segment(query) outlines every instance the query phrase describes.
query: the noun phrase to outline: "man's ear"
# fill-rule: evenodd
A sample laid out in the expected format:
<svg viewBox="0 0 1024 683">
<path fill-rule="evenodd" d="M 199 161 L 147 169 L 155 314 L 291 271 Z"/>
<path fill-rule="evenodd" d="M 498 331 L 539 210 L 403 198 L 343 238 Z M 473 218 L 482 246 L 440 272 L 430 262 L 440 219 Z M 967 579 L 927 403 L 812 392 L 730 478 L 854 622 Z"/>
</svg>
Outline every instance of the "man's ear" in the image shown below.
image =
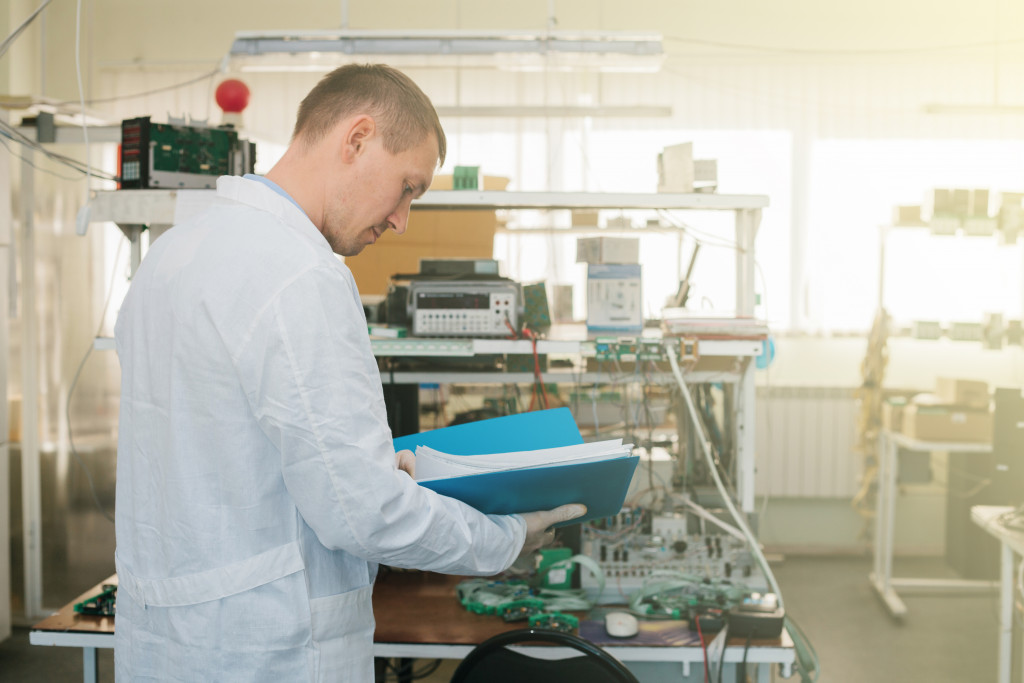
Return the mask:
<svg viewBox="0 0 1024 683">
<path fill-rule="evenodd" d="M 361 115 L 348 120 L 343 124 L 342 153 L 343 160 L 350 163 L 360 156 L 365 149 L 367 142 L 377 133 L 374 119 L 367 115 Z"/>
</svg>

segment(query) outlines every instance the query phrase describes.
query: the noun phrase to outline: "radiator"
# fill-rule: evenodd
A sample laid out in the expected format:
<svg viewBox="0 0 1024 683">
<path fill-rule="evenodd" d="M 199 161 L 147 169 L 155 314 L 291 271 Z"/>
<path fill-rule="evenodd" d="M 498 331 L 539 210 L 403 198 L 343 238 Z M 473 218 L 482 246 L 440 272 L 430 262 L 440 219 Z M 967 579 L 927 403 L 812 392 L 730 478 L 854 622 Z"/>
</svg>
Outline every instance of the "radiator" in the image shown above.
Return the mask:
<svg viewBox="0 0 1024 683">
<path fill-rule="evenodd" d="M 850 388 L 758 387 L 756 402 L 756 469 L 755 490 L 758 495 L 827 498 L 850 498 L 856 493 L 862 469 L 861 455 L 854 452 L 858 405 Z"/>
</svg>

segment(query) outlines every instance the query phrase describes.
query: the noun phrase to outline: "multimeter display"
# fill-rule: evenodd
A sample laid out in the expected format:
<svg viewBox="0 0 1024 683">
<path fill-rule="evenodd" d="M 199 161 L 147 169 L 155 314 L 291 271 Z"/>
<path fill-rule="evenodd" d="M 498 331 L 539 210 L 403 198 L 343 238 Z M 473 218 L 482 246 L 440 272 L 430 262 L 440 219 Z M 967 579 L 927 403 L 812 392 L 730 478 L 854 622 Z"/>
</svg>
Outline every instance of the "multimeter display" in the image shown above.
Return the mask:
<svg viewBox="0 0 1024 683">
<path fill-rule="evenodd" d="M 463 281 L 458 283 L 426 281 L 417 281 L 410 285 L 409 310 L 413 336 L 451 337 L 505 337 L 518 331 L 519 286 L 511 282 L 499 282 Z"/>
</svg>

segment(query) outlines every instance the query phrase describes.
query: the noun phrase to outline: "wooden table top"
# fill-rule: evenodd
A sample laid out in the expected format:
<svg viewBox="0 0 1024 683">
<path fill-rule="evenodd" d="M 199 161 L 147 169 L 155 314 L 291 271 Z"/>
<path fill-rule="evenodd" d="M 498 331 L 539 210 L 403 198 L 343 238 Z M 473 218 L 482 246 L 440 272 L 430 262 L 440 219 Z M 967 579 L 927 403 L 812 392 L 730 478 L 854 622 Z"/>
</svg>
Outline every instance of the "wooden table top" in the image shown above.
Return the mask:
<svg viewBox="0 0 1024 683">
<path fill-rule="evenodd" d="M 34 625 L 33 630 L 105 634 L 114 634 L 114 618 L 109 616 L 79 614 L 74 611 L 74 605 L 98 594 L 103 591 L 103 586 L 109 584 L 117 584 L 117 578 L 116 574 L 86 591 L 63 607 L 56 613 L 46 618 Z"/>
<path fill-rule="evenodd" d="M 498 616 L 473 614 L 462 607 L 455 596 L 455 586 L 465 578 L 424 572 L 381 569 L 373 593 L 373 607 L 376 620 L 375 643 L 437 644 L 444 645 L 475 645 L 499 633 L 525 628 L 526 622 L 506 622 Z M 114 575 L 85 592 L 52 615 L 37 623 L 33 630 L 101 634 L 114 634 L 114 618 L 74 613 L 74 604 L 100 593 L 104 584 L 116 584 L 118 578 Z M 663 644 L 700 647 L 683 622 L 660 622 L 662 629 L 671 628 L 674 633 L 661 635 L 674 640 Z M 588 628 L 585 637 L 600 645 L 651 645 L 649 643 L 619 640 L 606 636 L 601 628 Z M 793 644 L 787 633 L 783 632 L 780 638 L 753 640 L 751 647 L 793 648 Z M 582 612 L 571 612 L 581 620 L 581 632 L 587 615 Z M 745 639 L 731 638 L 729 644 L 743 646 Z"/>
<path fill-rule="evenodd" d="M 382 571 L 376 582 L 373 599 L 374 611 L 377 623 L 374 640 L 379 643 L 439 644 L 446 645 L 475 645 L 497 634 L 526 627 L 526 621 L 506 622 L 498 616 L 473 614 L 461 606 L 455 596 L 455 586 L 466 577 L 448 576 L 426 572 Z M 698 637 L 684 622 L 663 620 L 653 622 L 641 620 L 642 629 L 657 634 L 647 638 L 617 639 L 604 633 L 603 616 L 594 623 L 585 612 L 570 612 L 580 620 L 580 634 L 595 644 L 606 646 L 684 646 L 700 647 Z M 793 648 L 793 642 L 784 630 L 780 637 L 771 639 L 752 639 L 752 648 Z M 746 643 L 746 638 L 729 638 L 729 645 L 743 647 Z"/>
</svg>

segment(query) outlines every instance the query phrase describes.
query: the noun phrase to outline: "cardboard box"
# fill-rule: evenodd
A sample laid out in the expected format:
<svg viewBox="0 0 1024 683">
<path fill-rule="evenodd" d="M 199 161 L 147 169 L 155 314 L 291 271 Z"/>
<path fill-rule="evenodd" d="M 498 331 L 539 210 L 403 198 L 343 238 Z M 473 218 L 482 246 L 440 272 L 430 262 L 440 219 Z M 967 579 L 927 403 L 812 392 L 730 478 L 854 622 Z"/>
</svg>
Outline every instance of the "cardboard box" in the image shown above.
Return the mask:
<svg viewBox="0 0 1024 683">
<path fill-rule="evenodd" d="M 942 335 L 943 331 L 940 323 L 936 321 L 919 321 L 913 321 L 913 327 L 912 336 L 916 339 L 938 340 Z"/>
<path fill-rule="evenodd" d="M 665 147 L 658 157 L 657 161 L 658 175 L 658 192 L 689 193 L 694 191 L 694 163 L 692 151 L 692 143 L 688 142 Z"/>
<path fill-rule="evenodd" d="M 988 189 L 974 189 L 970 195 L 970 202 L 969 215 L 973 217 L 980 217 L 985 218 L 989 217 L 990 194 Z"/>
<path fill-rule="evenodd" d="M 893 208 L 893 224 L 899 226 L 914 226 L 923 225 L 922 214 L 922 207 L 919 205 L 900 205 Z"/>
<path fill-rule="evenodd" d="M 973 380 L 939 377 L 936 381 L 936 388 L 935 393 L 941 403 L 956 406 L 968 407 L 987 411 L 990 404 L 989 386 L 986 382 Z"/>
<path fill-rule="evenodd" d="M 419 272 L 420 260 L 424 258 L 492 258 L 493 245 L 461 245 L 442 240 L 435 244 L 401 243 L 405 236 L 392 235 L 390 243 L 381 241 L 367 248 L 357 256 L 346 258 L 345 262 L 352 272 L 361 295 L 382 295 L 387 293 L 387 289 L 392 276 L 398 274 L 414 274 Z"/>
<path fill-rule="evenodd" d="M 600 213 L 598 210 L 580 209 L 573 209 L 571 212 L 571 225 L 574 227 L 595 227 L 599 225 L 599 217 Z"/>
<path fill-rule="evenodd" d="M 902 433 L 911 438 L 928 441 L 986 443 L 991 441 L 993 429 L 993 414 L 987 411 L 963 409 L 957 406 L 941 405 L 918 405 L 910 404 L 902 411 Z"/>
<path fill-rule="evenodd" d="M 391 277 L 396 274 L 418 273 L 421 258 L 492 258 L 494 237 L 499 221 L 495 211 L 477 210 L 442 210 L 420 209 L 414 207 L 411 212 L 407 229 L 402 236 L 388 230 L 376 243 L 364 249 L 360 254 L 344 259 L 352 272 L 361 295 L 382 295 L 386 293 Z M 507 178 L 483 176 L 484 190 L 503 190 L 510 182 Z M 452 176 L 435 176 L 431 189 L 452 189 Z"/>
<path fill-rule="evenodd" d="M 958 341 L 982 341 L 982 324 L 973 322 L 952 322 L 949 326 L 948 335 L 951 340 Z"/>
<path fill-rule="evenodd" d="M 628 237 L 603 237 L 596 237 L 578 238 L 576 263 L 605 264 L 639 264 L 639 239 Z"/>
<path fill-rule="evenodd" d="M 1024 223 L 1024 205 L 1022 201 L 1024 194 L 1004 192 L 1000 197 L 1000 204 L 997 215 L 998 215 L 999 229 L 1002 234 L 1004 243 L 1014 243 Z"/>
</svg>

